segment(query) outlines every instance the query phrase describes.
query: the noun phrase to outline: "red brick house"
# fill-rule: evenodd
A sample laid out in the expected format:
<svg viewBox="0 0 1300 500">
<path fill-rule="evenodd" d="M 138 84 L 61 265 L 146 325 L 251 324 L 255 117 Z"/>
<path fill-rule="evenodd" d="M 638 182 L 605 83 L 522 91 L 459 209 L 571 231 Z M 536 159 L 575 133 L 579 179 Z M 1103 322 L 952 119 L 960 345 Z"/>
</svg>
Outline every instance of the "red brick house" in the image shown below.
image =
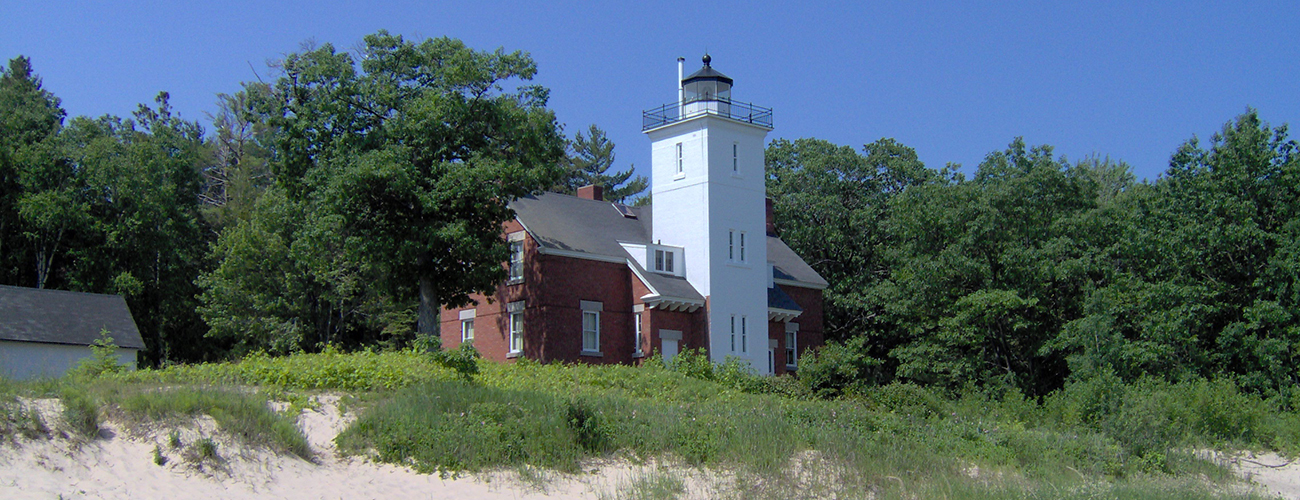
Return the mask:
<svg viewBox="0 0 1300 500">
<path fill-rule="evenodd" d="M 576 197 L 551 193 L 522 198 L 510 204 L 517 217 L 503 228 L 511 249 L 508 278 L 491 298 L 476 296 L 476 305 L 441 310 L 441 338 L 448 349 L 470 340 L 486 358 L 503 363 L 521 356 L 545 362 L 634 363 L 655 352 L 669 359 L 684 348 L 703 348 L 716 363 L 733 356 L 749 362 L 761 374 L 781 374 L 797 369 L 799 353 L 823 343 L 822 292 L 828 283 L 778 238 L 771 221 L 771 205 L 764 195 L 763 147 L 766 133 L 771 130 L 771 110 L 730 100 L 731 80 L 710 67 L 708 55 L 701 70 L 682 80 L 678 102 L 643 113 L 644 130 L 652 139 L 652 207 L 630 207 L 604 201 L 599 187 L 583 187 Z"/>
</svg>

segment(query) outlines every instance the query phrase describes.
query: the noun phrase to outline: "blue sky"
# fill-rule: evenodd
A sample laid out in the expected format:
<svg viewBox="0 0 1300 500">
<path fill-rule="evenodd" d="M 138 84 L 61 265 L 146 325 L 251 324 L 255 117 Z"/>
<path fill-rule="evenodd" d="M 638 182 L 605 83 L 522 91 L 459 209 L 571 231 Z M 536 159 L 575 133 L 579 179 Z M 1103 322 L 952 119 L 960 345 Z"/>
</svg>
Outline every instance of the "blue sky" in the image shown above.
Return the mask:
<svg viewBox="0 0 1300 500">
<path fill-rule="evenodd" d="M 987 153 L 1004 148 L 1017 135 L 1031 144 L 1049 144 L 1073 160 L 1095 153 L 1130 162 L 1139 178 L 1156 178 L 1177 146 L 1194 135 L 1205 139 L 1251 105 L 1271 124 L 1296 123 L 1300 116 L 1300 17 L 1288 2 L 787 2 L 344 2 L 224 2 L 5 2 L 0 57 L 26 55 L 71 115 L 127 114 L 165 89 L 181 117 L 206 123 L 217 93 L 234 93 L 242 81 L 275 77 L 265 62 L 295 51 L 308 39 L 350 49 L 366 34 L 384 29 L 413 38 L 453 36 L 478 49 L 526 50 L 540 65 L 536 82 L 552 89 L 551 105 L 569 135 L 595 123 L 616 142 L 617 166 L 633 165 L 648 174 L 649 142 L 640 132 L 640 111 L 675 100 L 676 57 L 686 57 L 689 74 L 707 48 L 716 68 L 735 79 L 734 98 L 774 108 L 775 128 L 768 139 L 814 137 L 854 147 L 888 136 L 914 148 L 928 167 L 938 168 L 951 161 L 972 169 Z"/>
</svg>

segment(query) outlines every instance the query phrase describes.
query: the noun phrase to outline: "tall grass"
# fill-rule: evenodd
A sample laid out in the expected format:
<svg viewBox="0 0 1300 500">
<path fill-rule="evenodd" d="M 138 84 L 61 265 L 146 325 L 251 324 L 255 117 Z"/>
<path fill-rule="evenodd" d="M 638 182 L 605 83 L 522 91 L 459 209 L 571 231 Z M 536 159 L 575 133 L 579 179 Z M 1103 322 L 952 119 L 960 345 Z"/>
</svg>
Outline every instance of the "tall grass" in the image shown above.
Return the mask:
<svg viewBox="0 0 1300 500">
<path fill-rule="evenodd" d="M 250 392 L 218 388 L 186 387 L 154 388 L 145 386 L 119 386 L 107 392 L 105 398 L 115 404 L 122 417 L 137 422 L 161 422 L 191 419 L 200 415 L 210 415 L 223 431 L 250 445 L 282 451 L 310 460 L 313 456 L 309 444 L 293 418 L 272 411 L 264 397 Z"/>
<path fill-rule="evenodd" d="M 1197 447 L 1266 448 L 1295 454 L 1300 437 L 1300 419 L 1287 405 L 1242 392 L 1228 382 L 1192 381 L 1175 384 L 1151 380 L 1127 385 L 1103 376 L 1076 382 L 1042 400 L 1029 399 L 1012 390 L 967 390 L 956 394 L 908 384 L 853 388 L 837 399 L 818 399 L 804 381 L 788 377 L 758 378 L 740 367 L 693 362 L 690 354 L 672 364 L 649 362 L 643 367 L 480 363 L 477 374 L 465 376 L 432 362 L 426 354 L 407 352 L 302 354 L 279 358 L 252 356 L 240 362 L 177 367 L 103 376 L 99 379 L 124 387 L 153 387 L 160 383 L 179 385 L 166 391 L 142 391 L 110 398 L 125 411 L 156 418 L 166 414 L 212 413 L 224 427 L 238 428 L 237 420 L 253 422 L 261 443 L 281 442 L 283 449 L 298 449 L 287 422 L 277 423 L 259 395 L 197 388 L 193 385 L 246 384 L 281 395 L 304 390 L 342 390 L 363 396 L 360 418 L 336 440 L 342 450 L 431 472 L 529 466 L 574 471 L 587 459 L 617 454 L 635 458 L 675 457 L 687 463 L 736 471 L 733 491 L 744 497 L 777 498 L 821 492 L 828 496 L 854 497 L 863 491 L 880 498 L 1169 498 L 1248 497 L 1212 485 L 1233 480 L 1230 472 L 1191 454 Z M 823 475 L 791 472 L 802 459 Z M 237 397 L 245 403 L 216 401 Z"/>
</svg>

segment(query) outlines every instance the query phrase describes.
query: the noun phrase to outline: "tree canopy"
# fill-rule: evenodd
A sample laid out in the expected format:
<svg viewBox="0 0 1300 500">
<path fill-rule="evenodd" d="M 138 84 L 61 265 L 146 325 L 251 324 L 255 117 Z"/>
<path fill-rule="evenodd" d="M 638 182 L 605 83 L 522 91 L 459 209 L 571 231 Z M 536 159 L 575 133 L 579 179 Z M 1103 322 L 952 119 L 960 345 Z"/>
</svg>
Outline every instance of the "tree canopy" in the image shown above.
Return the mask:
<svg viewBox="0 0 1300 500">
<path fill-rule="evenodd" d="M 282 75 L 256 104 L 274 133 L 271 169 L 276 183 L 248 220 L 222 236 L 217 247 L 219 268 L 204 277 L 204 315 L 213 325 L 213 334 L 264 348 L 263 338 L 276 338 L 279 349 L 304 348 L 320 342 L 360 342 L 409 331 L 411 307 L 418 299 L 418 333 L 435 333 L 438 305 L 465 303 L 473 292 L 491 292 L 505 276 L 501 263 L 508 257 L 500 226 L 513 216 L 507 202 L 553 185 L 561 177 L 564 142 L 552 112 L 546 109 L 547 89 L 523 84 L 537 73 L 533 60 L 522 52 L 478 52 L 453 39 L 441 38 L 415 43 L 383 31 L 366 37 L 357 55 L 337 52 L 330 44 L 285 58 Z M 251 250 L 263 246 L 273 249 L 274 258 Z"/>
</svg>

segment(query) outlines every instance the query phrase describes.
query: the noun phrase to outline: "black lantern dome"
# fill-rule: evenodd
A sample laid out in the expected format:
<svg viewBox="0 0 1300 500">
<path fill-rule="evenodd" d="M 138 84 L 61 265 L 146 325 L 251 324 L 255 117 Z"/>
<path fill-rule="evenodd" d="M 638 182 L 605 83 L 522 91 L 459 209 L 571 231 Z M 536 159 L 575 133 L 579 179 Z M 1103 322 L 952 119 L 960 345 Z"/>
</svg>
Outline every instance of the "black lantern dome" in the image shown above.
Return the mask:
<svg viewBox="0 0 1300 500">
<path fill-rule="evenodd" d="M 704 67 L 682 80 L 683 94 L 683 103 L 699 101 L 730 101 L 733 80 L 719 72 L 711 67 L 711 57 L 706 53 L 702 60 Z"/>
</svg>

